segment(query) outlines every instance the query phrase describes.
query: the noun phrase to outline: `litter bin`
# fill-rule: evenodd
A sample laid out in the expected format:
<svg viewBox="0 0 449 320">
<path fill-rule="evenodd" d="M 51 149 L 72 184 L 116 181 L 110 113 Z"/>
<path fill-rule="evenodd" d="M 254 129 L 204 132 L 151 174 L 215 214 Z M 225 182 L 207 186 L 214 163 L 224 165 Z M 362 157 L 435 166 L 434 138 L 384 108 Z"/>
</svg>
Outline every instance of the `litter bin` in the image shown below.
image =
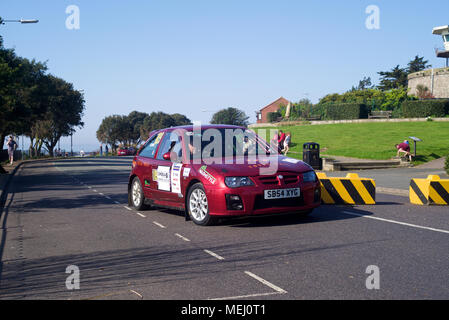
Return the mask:
<svg viewBox="0 0 449 320">
<path fill-rule="evenodd" d="M 313 169 L 318 170 L 322 170 L 322 161 L 320 158 L 320 145 L 316 143 L 305 143 L 303 146 L 303 161 L 311 166 Z"/>
</svg>

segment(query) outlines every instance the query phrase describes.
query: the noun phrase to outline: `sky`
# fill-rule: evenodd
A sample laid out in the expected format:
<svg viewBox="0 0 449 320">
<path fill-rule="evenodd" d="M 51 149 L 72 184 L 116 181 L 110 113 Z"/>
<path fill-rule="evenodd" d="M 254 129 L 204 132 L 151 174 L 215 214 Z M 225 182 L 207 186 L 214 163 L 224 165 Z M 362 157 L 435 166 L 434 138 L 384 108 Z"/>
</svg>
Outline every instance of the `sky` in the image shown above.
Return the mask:
<svg viewBox="0 0 449 320">
<path fill-rule="evenodd" d="M 39 24 L 8 23 L 0 26 L 5 48 L 14 48 L 19 56 L 47 62 L 48 72 L 71 82 L 77 90 L 84 90 L 86 108 L 83 119 L 85 125 L 73 137 L 74 150 L 94 150 L 100 148 L 95 133 L 104 117 L 115 114 L 125 115 L 135 110 L 150 113 L 154 111 L 184 114 L 193 121 L 209 122 L 214 112 L 224 108 L 235 107 L 242 110 L 255 122 L 255 112 L 282 96 L 294 102 L 306 97 L 315 102 L 329 93 L 344 93 L 367 75 L 377 84 L 378 78 L 377 72 L 389 70 L 398 65 L 404 66 L 417 55 L 423 56 L 435 67 L 444 67 L 445 60 L 435 57 L 434 48 L 443 46 L 442 39 L 432 34 L 432 28 L 449 24 L 449 0 L 420 1 L 410 0 L 348 0 L 342 1 L 328 0 L 306 1 L 294 0 L 258 1 L 248 0 L 163 0 L 159 1 L 143 0 L 114 1 L 108 0 L 0 0 L 0 16 L 4 19 L 39 19 Z M 367 28 L 366 21 L 373 21 L 373 12 L 366 11 L 372 4 L 379 9 L 379 25 L 375 28 Z M 70 5 L 79 8 L 79 29 L 67 27 L 67 21 L 74 23 L 73 11 L 65 12 Z M 61 139 L 61 148 L 70 149 L 70 137 Z"/>
</svg>

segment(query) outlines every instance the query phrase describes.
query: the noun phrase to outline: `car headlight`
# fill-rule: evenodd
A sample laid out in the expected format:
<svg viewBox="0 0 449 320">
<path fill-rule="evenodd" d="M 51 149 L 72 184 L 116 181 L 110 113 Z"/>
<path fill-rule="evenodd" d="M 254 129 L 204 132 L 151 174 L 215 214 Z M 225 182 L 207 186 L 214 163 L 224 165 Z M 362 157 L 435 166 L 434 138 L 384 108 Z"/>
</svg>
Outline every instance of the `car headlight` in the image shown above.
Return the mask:
<svg viewBox="0 0 449 320">
<path fill-rule="evenodd" d="M 317 181 L 317 177 L 314 171 L 310 171 L 303 174 L 303 181 L 306 182 L 313 182 Z"/>
<path fill-rule="evenodd" d="M 225 180 L 225 184 L 230 188 L 237 188 L 247 186 L 253 186 L 254 184 L 252 180 L 248 177 L 226 177 Z"/>
</svg>

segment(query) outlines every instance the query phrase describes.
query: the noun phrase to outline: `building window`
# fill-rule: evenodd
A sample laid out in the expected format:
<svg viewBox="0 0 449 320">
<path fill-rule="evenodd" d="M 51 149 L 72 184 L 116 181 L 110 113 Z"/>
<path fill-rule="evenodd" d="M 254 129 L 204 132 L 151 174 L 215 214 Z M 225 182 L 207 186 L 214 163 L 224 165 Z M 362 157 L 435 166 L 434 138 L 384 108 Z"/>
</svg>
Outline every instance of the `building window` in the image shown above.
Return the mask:
<svg viewBox="0 0 449 320">
<path fill-rule="evenodd" d="M 449 35 L 445 35 L 444 34 L 443 39 L 445 42 L 449 42 Z"/>
</svg>

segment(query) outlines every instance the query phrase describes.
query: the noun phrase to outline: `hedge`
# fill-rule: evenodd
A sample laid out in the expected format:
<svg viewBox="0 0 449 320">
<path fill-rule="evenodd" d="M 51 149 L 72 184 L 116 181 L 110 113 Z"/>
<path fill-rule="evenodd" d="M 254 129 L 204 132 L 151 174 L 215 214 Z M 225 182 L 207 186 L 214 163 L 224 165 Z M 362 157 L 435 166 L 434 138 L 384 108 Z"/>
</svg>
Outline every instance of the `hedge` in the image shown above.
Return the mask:
<svg viewBox="0 0 449 320">
<path fill-rule="evenodd" d="M 368 108 L 365 104 L 349 103 L 337 103 L 333 104 L 326 104 L 321 106 L 322 118 L 326 120 L 345 120 L 360 119 L 364 119 L 368 118 Z"/>
<path fill-rule="evenodd" d="M 445 117 L 449 112 L 449 100 L 426 100 L 404 101 L 402 104 L 402 116 L 405 118 L 423 118 L 431 116 L 434 117 Z"/>
</svg>

